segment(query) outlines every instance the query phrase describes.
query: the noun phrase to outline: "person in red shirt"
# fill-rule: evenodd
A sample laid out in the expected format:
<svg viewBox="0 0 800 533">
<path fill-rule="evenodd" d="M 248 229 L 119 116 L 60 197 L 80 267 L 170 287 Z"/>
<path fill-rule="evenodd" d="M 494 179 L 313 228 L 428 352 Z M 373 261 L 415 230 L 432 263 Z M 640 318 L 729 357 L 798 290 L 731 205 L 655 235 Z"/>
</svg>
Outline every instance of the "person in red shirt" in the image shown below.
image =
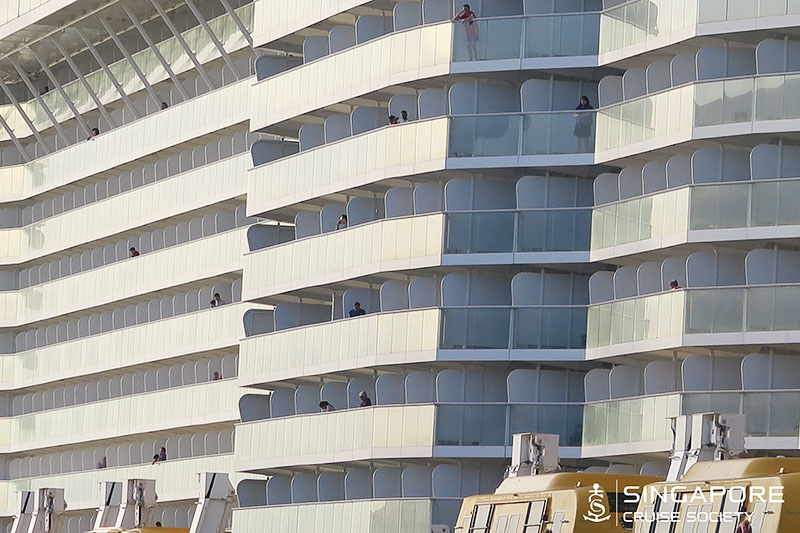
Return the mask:
<svg viewBox="0 0 800 533">
<path fill-rule="evenodd" d="M 473 61 L 477 60 L 477 43 L 479 36 L 478 26 L 474 19 L 477 18 L 476 14 L 471 10 L 469 4 L 464 4 L 459 12 L 453 20 L 456 22 L 463 22 L 465 29 L 469 60 Z"/>
</svg>

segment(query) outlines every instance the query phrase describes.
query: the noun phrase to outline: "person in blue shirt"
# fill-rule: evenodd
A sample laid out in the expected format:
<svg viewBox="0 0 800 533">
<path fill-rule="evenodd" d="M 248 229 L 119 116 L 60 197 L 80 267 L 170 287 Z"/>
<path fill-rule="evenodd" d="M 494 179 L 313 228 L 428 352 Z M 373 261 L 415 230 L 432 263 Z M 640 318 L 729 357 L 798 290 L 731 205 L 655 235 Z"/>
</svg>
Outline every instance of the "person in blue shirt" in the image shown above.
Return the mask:
<svg viewBox="0 0 800 533">
<path fill-rule="evenodd" d="M 349 311 L 349 317 L 353 317 L 362 316 L 366 314 L 365 310 L 361 308 L 361 306 L 360 302 L 356 301 L 353 306 L 353 307 L 354 308 Z"/>
</svg>

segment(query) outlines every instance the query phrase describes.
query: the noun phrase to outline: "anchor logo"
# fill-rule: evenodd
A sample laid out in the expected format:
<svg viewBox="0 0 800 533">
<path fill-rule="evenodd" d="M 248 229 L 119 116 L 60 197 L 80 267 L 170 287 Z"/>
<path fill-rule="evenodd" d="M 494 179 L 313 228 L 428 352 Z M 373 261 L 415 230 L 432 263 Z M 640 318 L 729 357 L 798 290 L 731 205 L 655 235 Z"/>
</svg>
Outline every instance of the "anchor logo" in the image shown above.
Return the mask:
<svg viewBox="0 0 800 533">
<path fill-rule="evenodd" d="M 589 509 L 587 514 L 582 515 L 584 519 L 591 522 L 598 523 L 603 522 L 612 518 L 604 503 L 604 492 L 598 483 L 594 483 L 589 495 Z"/>
</svg>

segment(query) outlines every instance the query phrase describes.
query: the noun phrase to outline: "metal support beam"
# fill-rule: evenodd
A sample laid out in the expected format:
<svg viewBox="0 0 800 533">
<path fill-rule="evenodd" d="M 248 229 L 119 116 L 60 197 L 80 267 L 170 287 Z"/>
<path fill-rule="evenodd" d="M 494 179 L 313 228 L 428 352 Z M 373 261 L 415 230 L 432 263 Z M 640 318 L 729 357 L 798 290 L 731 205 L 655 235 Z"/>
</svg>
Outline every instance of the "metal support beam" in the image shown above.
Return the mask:
<svg viewBox="0 0 800 533">
<path fill-rule="evenodd" d="M 33 47 L 28 49 L 33 56 L 42 68 L 48 78 L 60 95 L 71 111 L 76 120 L 84 131 L 87 136 L 91 136 L 91 131 L 86 122 L 66 93 L 56 77 L 53 74 L 50 68 Z"/>
<path fill-rule="evenodd" d="M 150 48 L 154 53 L 171 80 L 180 94 L 183 100 L 188 100 L 189 96 L 182 84 L 156 45 L 140 22 L 135 16 L 133 12 L 122 2 L 120 5 Z"/>
<path fill-rule="evenodd" d="M 22 157 L 26 163 L 30 162 L 28 155 L 23 146 L 10 127 L 5 119 L 3 117 L 0 113 L 0 124 L 9 136 L 13 143 L 20 153 Z"/>
<path fill-rule="evenodd" d="M 42 147 L 46 155 L 51 151 L 44 141 L 41 135 L 35 127 L 33 123 L 21 107 L 17 99 L 6 85 L 5 83 L 0 82 L 0 88 L 6 95 L 31 131 L 37 141 Z"/>
<path fill-rule="evenodd" d="M 194 0 L 184 0 L 186 4 L 192 12 L 211 40 L 220 53 L 224 61 L 236 77 L 237 80 L 242 79 L 241 76 L 232 60 L 222 44 L 209 26 L 194 2 Z"/>
<path fill-rule="evenodd" d="M 69 66 L 76 75 L 81 83 L 92 99 L 98 109 L 110 127 L 114 128 L 118 126 L 109 112 L 108 112 L 98 96 L 87 81 L 84 76 L 67 51 L 62 46 L 57 37 L 55 36 L 50 39 L 62 55 Z"/>
<path fill-rule="evenodd" d="M 192 62 L 203 80 L 211 90 L 216 89 L 205 70 L 192 51 L 181 34 L 166 13 L 157 0 L 151 0 L 151 2 L 161 17 Z"/>
<path fill-rule="evenodd" d="M 116 89 L 126 106 L 131 112 L 136 119 L 141 118 L 133 103 L 121 85 L 110 70 L 107 64 L 97 50 L 83 30 L 77 26 L 73 26 L 73 28 L 78 34 L 88 49 L 100 66 Z"/>
<path fill-rule="evenodd" d="M 68 146 L 70 144 L 69 140 L 66 136 L 63 129 L 52 112 L 41 97 L 38 90 L 34 87 L 25 71 L 20 67 L 18 63 L 9 56 L 7 59 L 17 71 L 20 77 L 36 100 L 48 117 L 59 135 Z"/>
<path fill-rule="evenodd" d="M 135 62 L 125 46 L 111 27 L 102 15 L 98 15 L 97 18 L 100 23 L 114 42 L 138 77 L 155 104 L 157 109 L 159 108 L 161 102 L 144 74 Z"/>
<path fill-rule="evenodd" d="M 220 0 L 220 2 L 231 17 L 249 44 L 250 48 L 253 49 L 253 41 L 252 37 L 246 27 L 236 13 L 228 1 L 229 0 Z"/>
</svg>

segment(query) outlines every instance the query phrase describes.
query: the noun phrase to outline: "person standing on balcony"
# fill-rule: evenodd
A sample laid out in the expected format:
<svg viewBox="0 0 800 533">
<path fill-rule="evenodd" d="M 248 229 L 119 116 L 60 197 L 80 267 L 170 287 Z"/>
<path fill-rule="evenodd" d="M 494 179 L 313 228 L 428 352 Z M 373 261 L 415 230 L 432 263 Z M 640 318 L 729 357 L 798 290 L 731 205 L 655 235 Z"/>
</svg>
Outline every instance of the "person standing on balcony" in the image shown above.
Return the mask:
<svg viewBox="0 0 800 533">
<path fill-rule="evenodd" d="M 319 404 L 320 412 L 330 412 L 335 411 L 335 407 L 333 405 L 326 401 L 320 401 Z"/>
<path fill-rule="evenodd" d="M 338 230 L 340 229 L 344 229 L 348 227 L 348 218 L 346 214 L 342 214 L 338 220 L 336 225 L 336 229 Z"/>
<path fill-rule="evenodd" d="M 593 119 L 593 115 L 590 111 L 594 109 L 586 95 L 580 97 L 579 105 L 575 109 L 574 116 L 576 120 L 573 133 L 576 138 L 576 153 L 589 153 L 593 151 L 592 135 Z"/>
<path fill-rule="evenodd" d="M 129 253 L 130 257 L 138 257 L 140 254 L 141 253 L 137 251 L 135 247 L 131 247 L 129 250 Z"/>
<path fill-rule="evenodd" d="M 353 310 L 352 308 L 348 313 L 349 317 L 355 317 L 362 316 L 366 314 L 365 310 L 361 308 L 361 306 L 360 302 L 356 301 L 353 306 Z"/>
<path fill-rule="evenodd" d="M 456 22 L 460 22 L 464 24 L 467 44 L 468 57 L 470 61 L 474 61 L 478 59 L 477 48 L 477 44 L 479 37 L 478 24 L 473 20 L 477 18 L 476 14 L 472 11 L 469 4 L 464 4 L 459 12 L 452 21 Z"/>
<path fill-rule="evenodd" d="M 360 407 L 367 407 L 372 406 L 372 404 L 371 400 L 367 394 L 366 391 L 360 391 L 358 395 L 358 397 L 361 401 L 359 408 Z"/>
</svg>

